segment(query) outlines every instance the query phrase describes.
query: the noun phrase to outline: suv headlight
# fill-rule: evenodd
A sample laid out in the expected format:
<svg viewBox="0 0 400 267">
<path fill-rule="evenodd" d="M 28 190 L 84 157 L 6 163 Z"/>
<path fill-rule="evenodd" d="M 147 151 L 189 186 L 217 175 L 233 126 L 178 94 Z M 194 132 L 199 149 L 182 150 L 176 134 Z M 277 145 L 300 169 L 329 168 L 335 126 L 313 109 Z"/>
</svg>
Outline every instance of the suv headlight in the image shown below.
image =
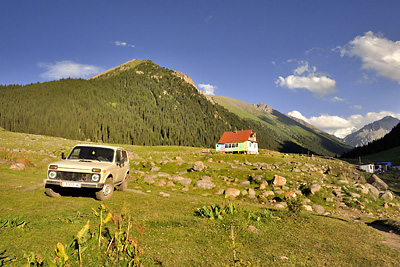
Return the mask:
<svg viewBox="0 0 400 267">
<path fill-rule="evenodd" d="M 51 179 L 52 179 L 56 178 L 57 174 L 57 172 L 55 171 L 51 171 L 48 173 L 48 177 Z"/>
<path fill-rule="evenodd" d="M 92 177 L 92 181 L 97 182 L 100 180 L 100 174 L 93 174 Z"/>
</svg>

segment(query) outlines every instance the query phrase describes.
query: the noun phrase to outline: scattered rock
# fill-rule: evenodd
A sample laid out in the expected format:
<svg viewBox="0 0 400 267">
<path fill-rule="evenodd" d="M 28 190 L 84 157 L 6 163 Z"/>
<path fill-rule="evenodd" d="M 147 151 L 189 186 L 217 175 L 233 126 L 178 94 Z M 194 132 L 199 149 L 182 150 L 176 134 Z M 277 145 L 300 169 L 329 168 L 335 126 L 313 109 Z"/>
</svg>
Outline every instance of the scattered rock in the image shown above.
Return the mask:
<svg viewBox="0 0 400 267">
<path fill-rule="evenodd" d="M 293 191 L 288 191 L 286 192 L 284 197 L 286 198 L 284 199 L 289 199 L 295 197 L 296 197 L 296 193 Z"/>
<path fill-rule="evenodd" d="M 195 171 L 202 171 L 204 169 L 204 165 L 203 162 L 199 161 L 193 163 L 193 168 L 191 168 Z"/>
<path fill-rule="evenodd" d="M 231 197 L 235 198 L 236 197 L 240 195 L 241 191 L 237 189 L 233 188 L 229 188 L 225 190 L 225 195 Z"/>
<path fill-rule="evenodd" d="M 378 177 L 378 176 L 374 174 L 366 181 L 370 184 L 374 186 L 379 190 L 385 191 L 389 188 L 387 184 Z"/>
<path fill-rule="evenodd" d="M 304 209 L 307 211 L 313 211 L 312 207 L 309 205 L 303 205 Z"/>
<path fill-rule="evenodd" d="M 159 186 L 160 187 L 165 185 L 160 181 L 156 181 L 156 182 L 151 183 L 155 186 Z"/>
<path fill-rule="evenodd" d="M 376 187 L 371 184 L 365 184 L 366 188 L 368 188 L 370 193 L 375 196 L 378 197 L 379 195 L 379 191 Z"/>
<path fill-rule="evenodd" d="M 313 195 L 317 192 L 321 190 L 322 187 L 318 184 L 312 184 L 310 188 L 310 193 Z"/>
<path fill-rule="evenodd" d="M 320 205 L 316 204 L 313 204 L 312 207 L 313 210 L 320 214 L 326 213 L 325 212 L 325 208 Z"/>
<path fill-rule="evenodd" d="M 26 166 L 34 166 L 34 164 L 27 159 L 25 158 L 18 158 L 16 161 L 16 163 L 21 163 L 25 165 Z"/>
<path fill-rule="evenodd" d="M 204 176 L 200 179 L 202 180 L 197 181 L 195 185 L 199 188 L 204 189 L 211 189 L 215 187 L 215 185 L 211 180 L 211 178 L 207 176 Z"/>
<path fill-rule="evenodd" d="M 252 199 L 256 197 L 256 193 L 254 189 L 250 188 L 248 190 L 248 198 L 251 198 Z"/>
<path fill-rule="evenodd" d="M 264 197 L 265 198 L 269 196 L 273 196 L 276 194 L 272 191 L 267 191 L 263 192 L 260 196 L 259 194 L 259 197 Z"/>
<path fill-rule="evenodd" d="M 25 170 L 25 168 L 26 168 L 24 164 L 20 163 L 13 163 L 10 167 L 11 170 Z"/>
<path fill-rule="evenodd" d="M 163 172 L 161 172 L 157 174 L 158 177 L 171 178 L 171 175 L 167 173 Z"/>
<path fill-rule="evenodd" d="M 170 194 L 162 192 L 158 193 L 161 194 L 163 197 L 168 198 L 170 197 Z"/>
<path fill-rule="evenodd" d="M 240 183 L 239 186 L 243 187 L 248 186 L 250 186 L 250 181 L 244 181 Z"/>
<path fill-rule="evenodd" d="M 160 170 L 162 168 L 155 166 L 154 166 L 149 170 L 152 172 L 156 172 Z"/>
<path fill-rule="evenodd" d="M 221 195 L 224 194 L 225 190 L 226 189 L 221 189 L 216 192 L 217 195 Z"/>
<path fill-rule="evenodd" d="M 178 182 L 183 186 L 188 186 L 192 183 L 192 179 L 188 178 L 184 178 Z"/>
<path fill-rule="evenodd" d="M 393 199 L 393 194 L 389 191 L 387 191 L 382 193 L 378 196 L 381 198 L 388 201 L 392 201 Z"/>
<path fill-rule="evenodd" d="M 272 182 L 272 185 L 275 186 L 282 186 L 286 184 L 286 178 L 283 177 L 278 175 L 274 175 Z"/>
<path fill-rule="evenodd" d="M 256 234 L 260 233 L 259 232 L 259 228 L 258 230 L 255 226 L 252 225 L 249 225 L 247 229 L 252 232 Z"/>
<path fill-rule="evenodd" d="M 167 181 L 166 186 L 169 187 L 173 187 L 176 185 L 171 181 Z"/>
</svg>

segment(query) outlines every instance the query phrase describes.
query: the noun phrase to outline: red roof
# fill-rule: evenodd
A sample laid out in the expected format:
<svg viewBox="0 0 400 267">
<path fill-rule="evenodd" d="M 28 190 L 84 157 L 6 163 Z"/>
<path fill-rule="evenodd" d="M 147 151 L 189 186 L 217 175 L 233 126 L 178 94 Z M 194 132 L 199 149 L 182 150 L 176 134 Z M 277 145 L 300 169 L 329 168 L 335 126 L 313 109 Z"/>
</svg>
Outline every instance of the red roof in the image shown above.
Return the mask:
<svg viewBox="0 0 400 267">
<path fill-rule="evenodd" d="M 251 130 L 244 130 L 242 131 L 238 131 L 224 132 L 224 133 L 218 142 L 219 144 L 228 143 L 239 143 L 244 142 L 250 139 L 250 135 L 255 133 Z"/>
</svg>

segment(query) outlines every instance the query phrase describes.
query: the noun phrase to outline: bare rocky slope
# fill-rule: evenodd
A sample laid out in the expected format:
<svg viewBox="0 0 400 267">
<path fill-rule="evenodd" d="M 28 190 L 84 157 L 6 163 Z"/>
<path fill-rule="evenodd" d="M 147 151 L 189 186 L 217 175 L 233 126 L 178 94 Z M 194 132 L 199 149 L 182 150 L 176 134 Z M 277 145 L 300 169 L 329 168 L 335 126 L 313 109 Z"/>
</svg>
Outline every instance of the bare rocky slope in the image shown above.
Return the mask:
<svg viewBox="0 0 400 267">
<path fill-rule="evenodd" d="M 400 121 L 396 118 L 389 116 L 387 116 L 382 119 L 369 124 L 365 126 L 359 130 L 353 133 L 346 136 L 343 140 L 343 142 L 351 146 L 356 147 L 362 146 L 374 141 L 383 137 L 393 129 Z"/>
</svg>

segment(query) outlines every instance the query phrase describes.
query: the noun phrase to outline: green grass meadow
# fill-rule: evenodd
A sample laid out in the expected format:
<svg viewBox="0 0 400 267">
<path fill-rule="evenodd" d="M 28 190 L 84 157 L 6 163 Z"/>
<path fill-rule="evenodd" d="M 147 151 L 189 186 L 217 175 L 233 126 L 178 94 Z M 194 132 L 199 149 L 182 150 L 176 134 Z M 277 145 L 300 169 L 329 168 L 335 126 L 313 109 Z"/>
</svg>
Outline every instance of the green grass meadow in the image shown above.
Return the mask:
<svg viewBox="0 0 400 267">
<path fill-rule="evenodd" d="M 399 266 L 400 252 L 383 244 L 384 236 L 362 223 L 352 221 L 342 217 L 326 216 L 304 211 L 294 214 L 285 209 L 275 209 L 261 201 L 242 198 L 230 200 L 212 190 L 195 189 L 191 186 L 188 192 L 179 187 L 158 187 L 144 183 L 138 175 L 132 175 L 128 191 L 122 192 L 116 191 L 111 199 L 104 203 L 108 210 L 135 218 L 135 226 L 130 229 L 129 235 L 136 240 L 142 252 L 134 263 L 141 266 L 328 266 Z M 101 203 L 93 198 L 93 194 L 77 194 L 55 198 L 47 197 L 44 192 L 43 180 L 46 175 L 47 158 L 56 159 L 62 151 L 66 152 L 78 142 L 59 138 L 13 133 L 0 130 L 0 158 L 14 160 L 22 156 L 34 164 L 21 171 L 11 171 L 7 162 L 0 163 L 0 219 L 18 218 L 26 223 L 23 227 L 0 227 L 0 252 L 4 259 L 13 259 L 3 262 L 4 266 L 48 266 L 29 262 L 29 255 L 37 255 L 51 262 L 57 262 L 56 247 L 58 242 L 66 246 L 90 220 L 88 235 L 96 233 L 101 221 L 95 214 L 94 210 L 99 211 Z M 185 163 L 179 165 L 168 163 L 161 170 L 172 174 L 187 169 L 191 162 L 199 160 L 205 162 L 210 156 L 214 159 L 205 174 L 189 173 L 184 175 L 194 180 L 201 175 L 239 177 L 261 171 L 242 168 L 228 170 L 217 164 L 217 160 L 228 162 L 232 160 L 273 163 L 277 161 L 294 161 L 282 154 L 274 152 L 266 152 L 256 156 L 234 155 L 203 155 L 200 148 L 123 146 L 134 151 L 136 159 L 131 159 L 131 169 L 145 171 L 143 162 L 155 162 L 181 155 Z M 107 243 L 103 250 L 89 245 L 82 253 L 82 266 L 127 266 L 127 262 L 116 257 L 112 258 L 106 253 Z M 238 209 L 237 214 L 224 214 L 222 219 L 212 219 L 196 216 L 197 209 L 215 204 L 223 206 L 231 203 Z M 77 251 L 70 253 L 68 261 L 58 266 L 80 266 Z M 102 227 L 116 228 L 111 221 Z M 256 231 L 250 231 L 248 226 L 254 226 Z M 164 197 L 162 193 L 168 193 L 171 197 Z M 291 174 L 282 169 L 282 174 Z"/>
</svg>

